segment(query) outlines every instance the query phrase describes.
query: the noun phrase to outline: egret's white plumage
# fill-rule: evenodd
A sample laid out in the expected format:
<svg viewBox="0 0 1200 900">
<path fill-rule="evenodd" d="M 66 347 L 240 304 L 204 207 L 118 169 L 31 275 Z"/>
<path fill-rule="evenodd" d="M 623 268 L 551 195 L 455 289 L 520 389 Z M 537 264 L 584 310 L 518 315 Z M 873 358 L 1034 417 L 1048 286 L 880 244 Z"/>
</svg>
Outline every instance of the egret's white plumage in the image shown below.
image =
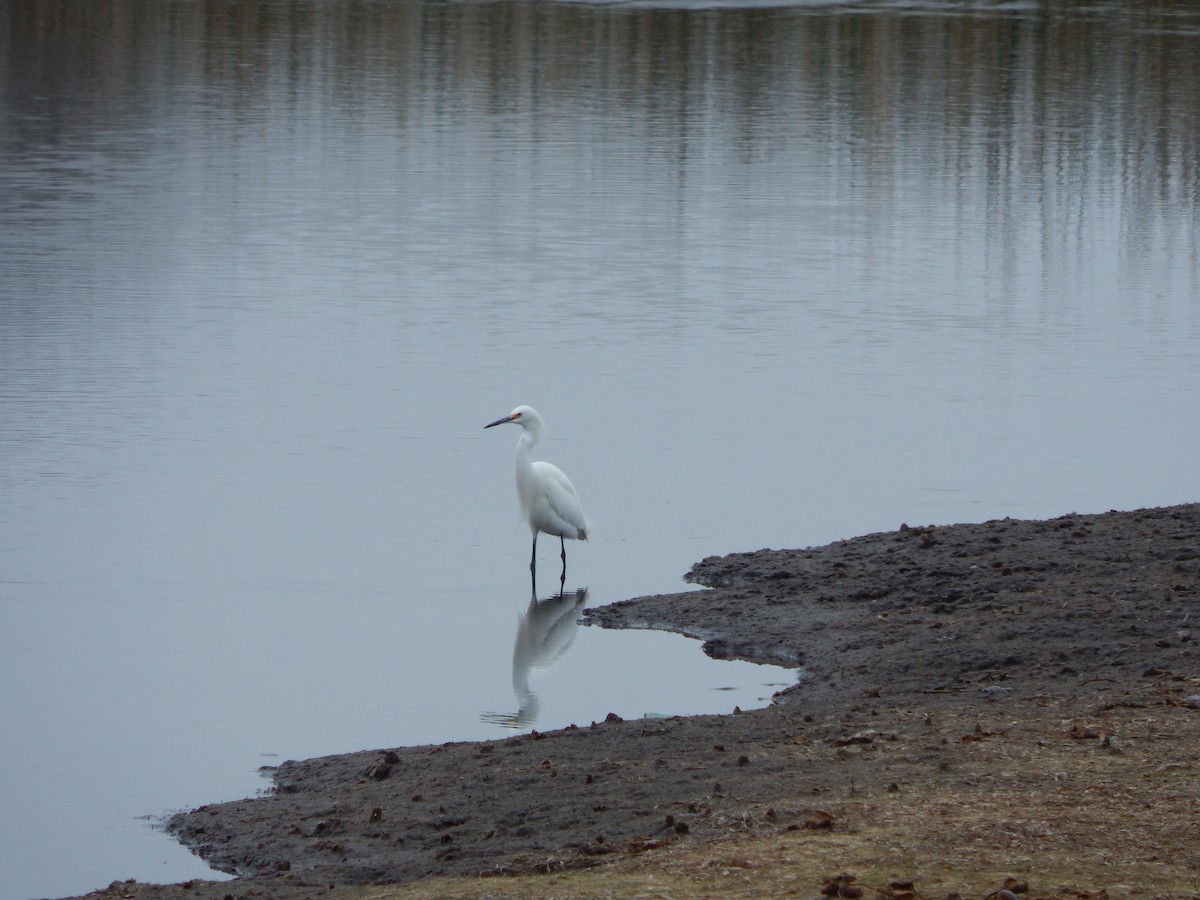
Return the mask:
<svg viewBox="0 0 1200 900">
<path fill-rule="evenodd" d="M 510 423 L 520 425 L 523 430 L 516 447 L 516 480 L 518 497 L 522 512 L 531 529 L 533 540 L 533 550 L 530 567 L 536 569 L 536 544 L 539 531 L 560 537 L 561 555 L 565 575 L 565 539 L 587 540 L 589 527 L 577 493 L 567 476 L 552 463 L 532 460 L 532 451 L 544 432 L 545 426 L 542 418 L 533 408 L 523 405 L 515 408 L 509 415 L 488 424 L 485 428 Z"/>
</svg>

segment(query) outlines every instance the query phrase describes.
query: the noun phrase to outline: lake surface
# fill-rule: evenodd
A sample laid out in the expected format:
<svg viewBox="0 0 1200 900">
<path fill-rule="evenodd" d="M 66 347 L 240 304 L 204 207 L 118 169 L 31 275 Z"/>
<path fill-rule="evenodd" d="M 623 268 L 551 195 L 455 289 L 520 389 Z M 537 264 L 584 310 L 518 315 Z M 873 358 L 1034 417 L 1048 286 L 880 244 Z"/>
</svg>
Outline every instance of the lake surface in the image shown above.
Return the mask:
<svg viewBox="0 0 1200 900">
<path fill-rule="evenodd" d="M 127 878 L 167 881 L 212 874 L 151 825 L 163 813 L 264 789 L 256 767 L 330 752 L 491 737 L 621 716 L 716 712 L 763 703 L 795 673 L 708 659 L 685 637 L 573 627 L 577 608 L 683 587 L 681 574 L 706 554 L 812 545 L 894 527 L 1174 504 L 1200 498 L 1200 12 L 1192 2 L 575 3 L 563 2 L 38 2 L 0 5 L 0 772 L 0 898 L 61 897 Z M 550 429 L 539 451 L 571 474 L 594 526 L 590 542 L 568 546 L 567 596 L 557 600 L 557 542 L 543 538 L 537 595 L 530 597 L 528 529 L 517 518 L 512 471 L 516 429 L 482 429 L 521 402 L 538 407 Z"/>
</svg>

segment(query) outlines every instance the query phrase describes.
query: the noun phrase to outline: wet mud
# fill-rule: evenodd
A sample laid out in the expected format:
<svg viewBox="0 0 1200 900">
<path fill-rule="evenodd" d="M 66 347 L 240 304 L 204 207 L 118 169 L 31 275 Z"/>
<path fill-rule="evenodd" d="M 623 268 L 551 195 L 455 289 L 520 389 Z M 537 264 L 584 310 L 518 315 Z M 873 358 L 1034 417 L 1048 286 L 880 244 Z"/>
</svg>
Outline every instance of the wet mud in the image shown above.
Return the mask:
<svg viewBox="0 0 1200 900">
<path fill-rule="evenodd" d="M 232 883 L 189 882 L 186 886 L 117 885 L 103 895 L 147 897 L 314 896 L 336 885 L 414 882 L 432 875 L 503 875 L 583 867 L 664 844 L 702 840 L 753 809 L 780 828 L 825 828 L 823 802 L 848 784 L 886 780 L 889 790 L 927 778 L 962 748 L 918 740 L 938 717 L 987 716 L 1000 709 L 1013 721 L 1051 706 L 1059 718 L 1127 704 L 1169 705 L 1193 716 L 1200 703 L 1196 642 L 1200 620 L 1200 503 L 1168 508 L 941 526 L 913 525 L 804 550 L 765 550 L 704 559 L 686 577 L 709 591 L 643 597 L 587 611 L 588 623 L 609 628 L 661 628 L 699 637 L 710 655 L 802 667 L 805 676 L 765 709 L 724 716 L 577 723 L 567 729 L 478 743 L 386 748 L 282 764 L 271 771 L 275 788 L 263 797 L 202 807 L 171 818 L 169 832 L 216 868 L 240 876 Z M 890 758 L 885 771 L 870 754 L 846 752 L 887 742 L 917 748 Z M 837 765 L 814 763 L 813 747 L 830 748 Z"/>
</svg>

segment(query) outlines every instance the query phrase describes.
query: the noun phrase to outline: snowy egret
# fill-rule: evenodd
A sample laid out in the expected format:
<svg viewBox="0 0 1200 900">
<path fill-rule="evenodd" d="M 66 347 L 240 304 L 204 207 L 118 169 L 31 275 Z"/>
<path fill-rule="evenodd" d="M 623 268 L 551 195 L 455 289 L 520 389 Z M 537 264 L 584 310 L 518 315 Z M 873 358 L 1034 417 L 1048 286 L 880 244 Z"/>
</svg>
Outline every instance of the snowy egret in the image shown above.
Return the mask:
<svg viewBox="0 0 1200 900">
<path fill-rule="evenodd" d="M 484 429 L 513 422 L 523 429 L 516 448 L 516 484 L 521 510 L 529 525 L 533 536 L 533 544 L 530 568 L 533 573 L 536 569 L 536 548 L 538 533 L 542 532 L 560 537 L 561 555 L 564 581 L 566 568 L 565 539 L 587 540 L 589 527 L 575 488 L 565 474 L 549 462 L 532 460 L 532 450 L 542 436 L 545 426 L 542 418 L 533 408 L 523 405 L 517 407 L 508 415 L 486 425 Z"/>
</svg>

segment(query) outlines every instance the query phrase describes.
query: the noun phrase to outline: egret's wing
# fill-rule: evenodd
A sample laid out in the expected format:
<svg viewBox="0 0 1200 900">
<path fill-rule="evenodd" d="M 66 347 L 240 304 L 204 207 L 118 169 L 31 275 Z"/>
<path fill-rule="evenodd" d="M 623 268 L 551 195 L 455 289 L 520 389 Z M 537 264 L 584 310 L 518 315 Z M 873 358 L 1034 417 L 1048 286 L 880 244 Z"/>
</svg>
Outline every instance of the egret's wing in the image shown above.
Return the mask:
<svg viewBox="0 0 1200 900">
<path fill-rule="evenodd" d="M 554 465 L 543 461 L 536 461 L 533 465 L 542 487 L 541 498 L 545 505 L 541 511 L 555 528 L 555 533 L 565 532 L 570 536 L 570 530 L 577 531 L 580 539 L 586 539 L 588 527 L 577 492 L 565 474 Z"/>
<path fill-rule="evenodd" d="M 551 481 L 559 486 L 563 489 L 572 497 L 578 500 L 577 492 L 568 478 L 559 468 L 549 462 L 541 461 L 533 462 L 534 467 L 546 475 Z"/>
</svg>

